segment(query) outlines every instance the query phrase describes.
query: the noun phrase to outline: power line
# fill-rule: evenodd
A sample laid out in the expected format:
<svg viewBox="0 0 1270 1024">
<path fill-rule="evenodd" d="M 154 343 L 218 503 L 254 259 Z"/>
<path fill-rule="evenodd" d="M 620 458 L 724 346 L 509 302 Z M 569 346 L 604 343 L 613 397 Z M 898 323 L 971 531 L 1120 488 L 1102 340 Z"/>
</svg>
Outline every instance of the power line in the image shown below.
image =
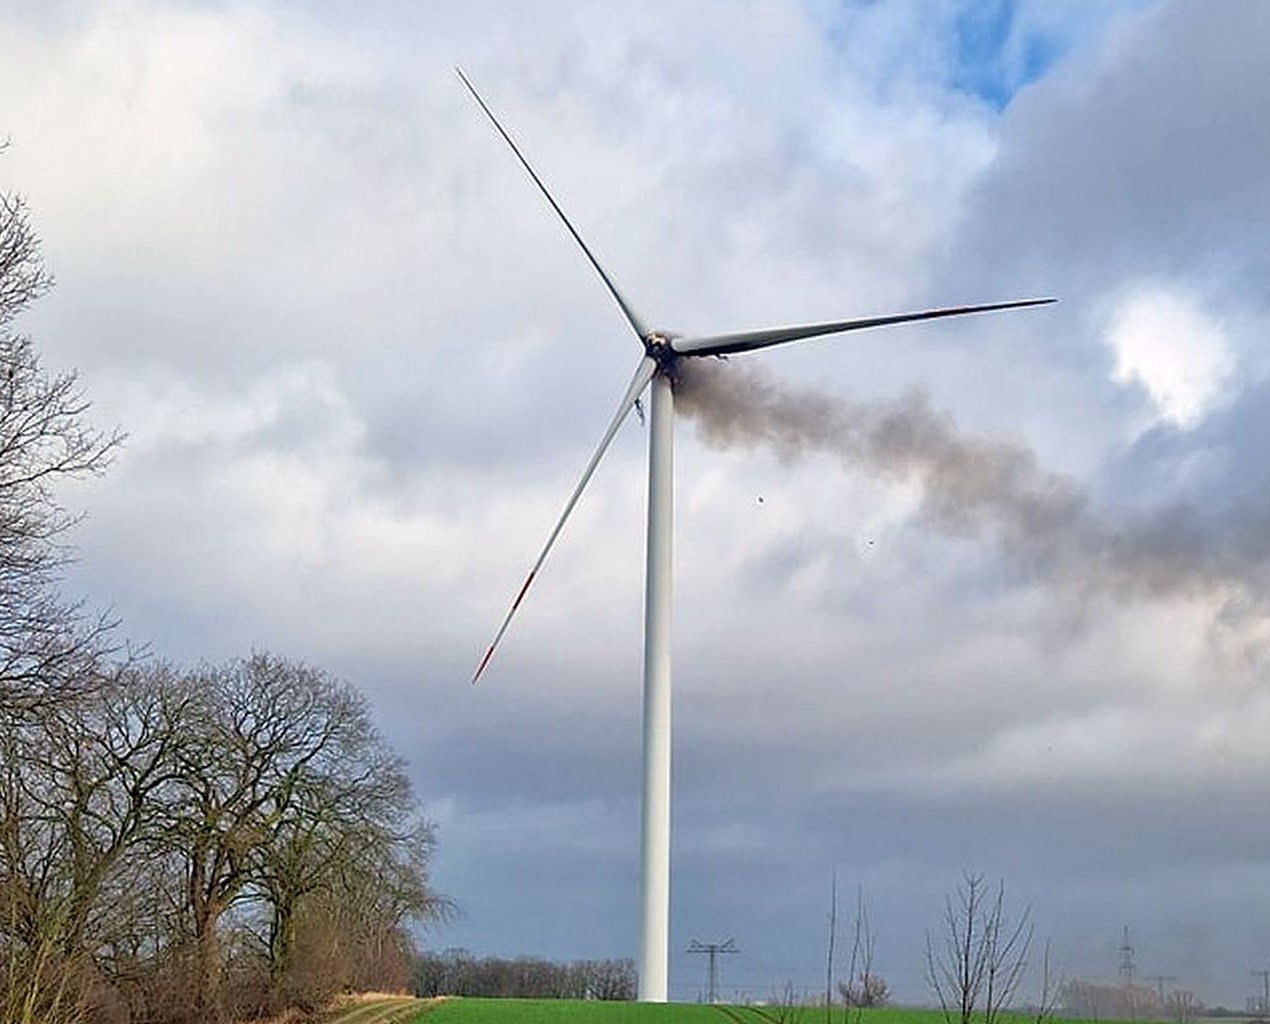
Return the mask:
<svg viewBox="0 0 1270 1024">
<path fill-rule="evenodd" d="M 717 957 L 721 954 L 735 954 L 740 952 L 733 939 L 730 938 L 720 943 L 703 943 L 696 939 L 692 940 L 687 948 L 686 952 L 690 954 L 704 954 L 708 956 L 707 973 L 706 1003 L 713 1004 L 718 1001 Z"/>
</svg>

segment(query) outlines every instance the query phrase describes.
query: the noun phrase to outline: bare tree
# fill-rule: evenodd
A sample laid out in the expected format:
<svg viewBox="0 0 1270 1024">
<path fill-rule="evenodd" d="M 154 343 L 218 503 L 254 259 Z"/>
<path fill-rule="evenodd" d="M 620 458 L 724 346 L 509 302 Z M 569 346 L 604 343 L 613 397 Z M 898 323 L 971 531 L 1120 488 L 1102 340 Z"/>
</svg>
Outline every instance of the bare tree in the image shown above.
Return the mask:
<svg viewBox="0 0 1270 1024">
<path fill-rule="evenodd" d="M 14 319 L 52 285 L 22 196 L 0 191 L 0 707 L 11 722 L 12 715 L 93 682 L 108 639 L 110 621 L 85 616 L 81 607 L 57 594 L 56 585 L 69 554 L 61 538 L 77 519 L 58 502 L 53 488 L 63 479 L 103 472 L 123 435 L 99 432 L 87 423 L 88 403 L 73 371 L 49 376 L 42 371 L 30 339 L 11 330 Z"/>
<path fill-rule="evenodd" d="M 59 965 L 61 989 L 79 991 L 96 950 L 125 922 L 117 904 L 103 898 L 121 861 L 134 850 L 155 814 L 156 796 L 172 766 L 169 754 L 176 733 L 154 692 L 131 670 L 100 691 L 82 692 L 11 723 L 0 744 L 0 936 L 7 943 L 11 964 L 37 957 L 47 975 L 50 965 Z M 28 964 L 28 977 L 38 977 Z"/>
<path fill-rule="evenodd" d="M 805 1015 L 806 1006 L 804 1001 L 792 980 L 787 980 L 779 990 L 774 989 L 766 1005 L 757 1011 L 759 1016 L 772 1024 L 793 1024 Z"/>
<path fill-rule="evenodd" d="M 409 923 L 427 923 L 449 915 L 450 904 L 433 893 L 426 877 L 434 843 L 433 829 L 424 822 L 402 820 L 402 831 L 394 835 L 369 835 L 361 841 L 340 844 L 327 863 L 313 866 L 314 882 L 298 897 L 290 890 L 284 918 L 268 887 L 277 881 L 271 878 L 262 883 L 269 902 L 269 940 L 278 942 L 280 921 L 286 919 L 286 949 L 270 948 L 270 965 L 277 1005 L 319 1005 L 326 994 L 341 989 L 396 989 L 406 985 L 414 958 Z M 367 820 L 366 831 L 374 833 L 375 822 Z"/>
<path fill-rule="evenodd" d="M 1064 983 L 1062 977 L 1054 970 L 1051 955 L 1051 943 L 1047 938 L 1043 949 L 1038 997 L 1033 1016 L 1034 1024 L 1047 1024 L 1052 1021 L 1060 1004 Z"/>
<path fill-rule="evenodd" d="M 435 831 L 420 815 L 402 765 L 373 728 L 365 701 L 350 686 L 310 667 L 263 654 L 186 674 L 159 663 L 123 671 L 109 685 L 48 704 L 0 734 L 0 954 L 0 1010 L 7 1001 L 38 1020 L 66 1024 L 82 1007 L 91 977 L 102 979 L 138 1020 L 214 1022 L 226 1013 L 309 1002 L 340 987 L 405 986 L 414 955 L 407 923 L 433 920 L 450 909 L 427 882 Z M 28 1024 L 27 1017 L 0 1017 L 0 1024 Z"/>
<path fill-rule="evenodd" d="M 130 667 L 115 675 L 100 692 L 80 696 L 44 713 L 30 729 L 39 739 L 27 763 L 44 773 L 42 792 L 31 791 L 31 798 L 62 835 L 67 854 L 63 859 L 66 924 L 62 942 L 68 953 L 79 951 L 85 944 L 98 938 L 93 919 L 104 887 L 121 858 L 152 837 L 160 812 L 162 794 L 174 778 L 184 716 L 183 694 L 173 683 L 176 673 L 170 666 L 154 663 L 141 670 Z"/>
<path fill-rule="evenodd" d="M 40 242 L 30 224 L 27 208 L 23 197 L 14 193 L 0 193 L 0 327 L 4 327 L 19 313 L 51 287 L 52 279 L 45 268 L 40 252 Z M 0 153 L 8 147 L 7 139 L 0 147 Z"/>
<path fill-rule="evenodd" d="M 837 934 L 837 922 L 838 902 L 836 869 L 831 876 L 831 893 L 827 947 L 826 981 L 825 994 L 825 1016 L 826 1022 L 830 1021 L 832 1017 L 834 969 L 835 963 L 835 949 Z"/>
<path fill-rule="evenodd" d="M 269 907 L 268 952 L 272 974 L 281 979 L 290 968 L 295 942 L 297 913 L 305 899 L 318 894 L 357 902 L 364 909 L 374 904 L 391 930 L 399 927 L 404 916 L 427 920 L 444 913 L 445 904 L 428 889 L 426 867 L 433 844 L 433 829 L 419 818 L 414 797 L 401 760 L 388 749 L 372 724 L 364 700 L 345 686 L 329 685 L 321 688 L 331 728 L 324 749 L 291 765 L 284 783 L 276 788 L 266 809 L 272 835 L 258 850 L 256 882 Z M 377 879 L 381 894 L 368 902 L 364 892 L 352 892 L 366 879 Z"/>
<path fill-rule="evenodd" d="M 419 817 L 403 768 L 373 728 L 364 699 L 347 685 L 310 666 L 262 653 L 224 666 L 205 668 L 183 679 L 186 722 L 183 742 L 176 747 L 177 771 L 168 786 L 164 818 L 154 835 L 159 854 L 173 862 L 181 887 L 174 895 L 182 945 L 190 962 L 194 1012 L 210 1019 L 220 1011 L 221 978 L 229 951 L 223 946 L 223 919 L 249 907 L 261 908 L 267 923 L 263 954 L 275 982 L 283 986 L 292 972 L 302 922 L 309 926 L 310 953 L 320 948 L 314 937 L 324 926 L 363 961 L 407 961 L 409 952 L 403 921 L 441 913 L 446 905 L 431 894 L 426 871 L 433 844 L 432 827 Z"/>
<path fill-rule="evenodd" d="M 927 933 L 926 952 L 927 979 L 940 1002 L 946 1021 L 970 1024 L 977 1013 L 984 1024 L 993 1024 L 1011 1003 L 1025 972 L 1033 931 L 1028 909 L 1012 924 L 1004 910 L 1004 883 L 999 881 L 994 891 L 989 889 L 982 874 L 964 873 L 955 893 L 946 898 L 942 934 L 938 944 Z"/>
<path fill-rule="evenodd" d="M 218 1015 L 222 959 L 220 921 L 227 911 L 253 895 L 248 891 L 280 797 L 296 764 L 314 756 L 328 740 L 331 727 L 317 710 L 315 695 L 288 685 L 289 667 L 263 655 L 221 668 L 207 668 L 185 678 L 188 738 L 178 752 L 178 775 L 173 781 L 163 823 L 155 836 L 162 853 L 180 865 L 179 920 L 193 972 L 193 1008 L 211 1019 Z"/>
<path fill-rule="evenodd" d="M 839 984 L 838 991 L 848 1009 L 854 1011 L 885 1005 L 889 1000 L 889 989 L 885 980 L 874 972 L 874 957 L 875 939 L 862 886 L 858 887 L 852 944 L 847 979 Z M 857 1012 L 851 1015 L 858 1020 L 861 1015 Z"/>
<path fill-rule="evenodd" d="M 79 607 L 58 595 L 57 585 L 68 554 L 60 539 L 75 519 L 57 502 L 53 486 L 64 478 L 102 471 L 119 437 L 103 435 L 86 426 L 87 404 L 73 374 L 45 376 L 29 339 L 13 333 L 13 320 L 52 285 L 23 198 L 0 190 L 0 1013 L 2 1022 L 74 1019 L 80 1012 L 77 965 L 68 960 L 65 933 L 79 915 L 66 898 L 47 900 L 44 895 L 55 890 L 64 898 L 68 863 L 75 851 L 65 846 L 64 819 L 42 820 L 41 809 L 47 794 L 29 781 L 39 773 L 27 757 L 33 752 L 29 715 L 101 683 L 109 622 L 87 620 Z"/>
</svg>

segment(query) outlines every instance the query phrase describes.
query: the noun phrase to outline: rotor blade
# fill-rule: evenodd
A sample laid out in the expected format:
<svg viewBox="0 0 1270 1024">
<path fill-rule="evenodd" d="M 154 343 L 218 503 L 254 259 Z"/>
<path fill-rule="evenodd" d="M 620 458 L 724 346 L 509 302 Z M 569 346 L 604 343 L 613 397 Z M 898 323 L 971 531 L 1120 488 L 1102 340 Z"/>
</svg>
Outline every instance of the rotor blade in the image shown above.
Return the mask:
<svg viewBox="0 0 1270 1024">
<path fill-rule="evenodd" d="M 650 356 L 644 356 L 614 415 L 547 540 L 475 672 L 471 682 L 475 684 L 483 673 L 504 633 L 577 502 L 621 424 L 656 372 L 657 364 Z"/>
<path fill-rule="evenodd" d="M 1039 298 L 989 304 L 945 308 L 807 325 L 772 328 L 746 332 L 689 338 L 673 338 L 670 346 L 676 353 L 696 355 L 722 355 L 758 349 L 812 337 L 908 322 L 1053 303 L 1055 298 Z"/>
<path fill-rule="evenodd" d="M 455 71 L 493 125 L 507 143 L 584 253 L 621 309 L 626 318 L 642 341 L 649 333 L 649 329 L 624 298 L 599 262 L 521 151 L 461 69 L 456 66 Z"/>
</svg>

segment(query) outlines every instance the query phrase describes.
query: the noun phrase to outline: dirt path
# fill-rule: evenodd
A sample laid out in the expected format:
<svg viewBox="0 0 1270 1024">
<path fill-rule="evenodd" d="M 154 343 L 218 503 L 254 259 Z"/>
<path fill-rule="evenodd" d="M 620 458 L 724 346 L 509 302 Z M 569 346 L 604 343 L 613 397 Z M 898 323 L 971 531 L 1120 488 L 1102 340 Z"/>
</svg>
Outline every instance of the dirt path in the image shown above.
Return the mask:
<svg viewBox="0 0 1270 1024">
<path fill-rule="evenodd" d="M 399 1024 L 415 1014 L 436 1004 L 438 1000 L 409 997 L 389 997 L 384 999 L 370 1000 L 342 1008 L 323 1020 L 323 1024 Z"/>
</svg>

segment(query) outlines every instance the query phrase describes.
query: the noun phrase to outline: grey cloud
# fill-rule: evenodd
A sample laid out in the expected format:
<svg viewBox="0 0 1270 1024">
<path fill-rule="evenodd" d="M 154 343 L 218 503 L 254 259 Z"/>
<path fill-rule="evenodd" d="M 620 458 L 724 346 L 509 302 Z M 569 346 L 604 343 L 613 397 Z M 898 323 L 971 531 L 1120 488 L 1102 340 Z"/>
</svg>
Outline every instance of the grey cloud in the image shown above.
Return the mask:
<svg viewBox="0 0 1270 1024">
<path fill-rule="evenodd" d="M 1000 156 L 972 194 L 956 259 L 1011 266 L 1026 279 L 1059 288 L 1077 302 L 1124 276 L 1198 277 L 1243 287 L 1264 279 L 1270 248 L 1262 170 L 1270 159 L 1270 131 L 1259 102 L 1267 81 L 1261 41 L 1270 30 L 1270 9 L 1233 0 L 1201 6 L 1182 3 L 1157 4 L 1127 18 L 1096 47 L 1072 57 L 1043 82 L 1018 94 L 1003 119 Z"/>
<path fill-rule="evenodd" d="M 0 164 L 28 190 L 61 283 L 27 324 L 55 365 L 78 363 L 102 413 L 135 435 L 112 476 L 81 493 L 90 511 L 74 587 L 125 612 L 129 631 L 176 658 L 221 658 L 256 643 L 317 660 L 366 687 L 443 824 L 437 880 L 472 911 L 467 921 L 426 941 L 487 951 L 587 955 L 628 952 L 634 907 L 642 430 L 630 423 L 552 559 L 490 685 L 473 693 L 465 678 L 608 413 L 638 351 L 604 294 L 451 78 L 456 59 L 476 76 L 642 312 L 685 330 L 874 311 L 912 299 L 984 301 L 1052 287 L 1064 297 L 1054 316 L 766 356 L 780 380 L 851 380 L 865 425 L 854 460 L 935 452 L 981 471 L 939 476 L 938 496 L 914 519 L 888 506 L 898 477 L 813 469 L 680 446 L 675 944 L 711 927 L 738 933 L 750 976 L 775 983 L 821 960 L 828 866 L 865 879 L 884 930 L 884 972 L 908 998 L 922 999 L 920 938 L 962 863 L 1005 875 L 1021 901 L 1035 900 L 1078 971 L 1097 972 L 1125 919 L 1182 974 L 1178 921 L 1213 935 L 1242 891 L 1244 918 L 1262 917 L 1264 829 L 1240 808 L 1255 801 L 1259 762 L 1166 743 L 1188 711 L 1214 731 L 1213 751 L 1255 751 L 1262 731 L 1258 693 L 1191 658 L 1197 618 L 1182 605 L 1108 600 L 1080 634 L 1046 629 L 1052 575 L 1105 572 L 1069 535 L 1097 542 L 1111 567 L 1139 572 L 1168 549 L 1153 587 L 1230 574 L 1259 599 L 1262 392 L 1244 364 L 1229 405 L 1187 431 L 1135 433 L 1136 397 L 1111 382 L 1097 307 L 1129 278 L 1181 280 L 1225 314 L 1238 294 L 1255 321 L 1265 252 L 1259 8 L 1159 4 L 1123 22 L 1097 55 L 1083 42 L 997 117 L 941 89 L 923 60 L 899 82 L 879 74 L 863 49 L 911 57 L 946 43 L 914 38 L 922 6 L 853 5 L 851 46 L 838 45 L 805 7 L 764 1 L 739 20 L 730 6 L 379 5 L 351 24 L 337 7 L 133 5 L 103 53 L 135 73 L 181 11 L 227 42 L 209 93 L 168 64 L 157 134 L 107 73 L 91 97 L 76 74 L 94 54 L 81 18 L 47 23 L 43 42 L 0 59 L 16 145 Z M 247 435 L 190 444 L 181 431 L 222 423 L 262 383 L 315 361 L 330 371 L 325 396 L 302 393 Z M 1208 945 L 1204 996 L 1238 1000 L 1253 931 Z M 157 375 L 199 414 L 151 425 L 128 388 Z M 1106 718 L 1133 728 L 1106 732 L 1107 779 L 1080 772 L 1082 747 L 1058 747 Z M 895 408 L 920 430 L 872 443 L 867 428 L 915 381 L 933 395 Z M 210 126 L 211 162 L 182 165 L 189 125 Z M 678 994 L 693 996 L 700 964 L 678 958 Z M 1106 510 L 1119 507 L 1135 529 L 1108 535 Z M 1232 325 L 1232 345 L 1255 353 L 1260 335 Z M 855 547 L 876 525 L 876 551 Z"/>
</svg>

